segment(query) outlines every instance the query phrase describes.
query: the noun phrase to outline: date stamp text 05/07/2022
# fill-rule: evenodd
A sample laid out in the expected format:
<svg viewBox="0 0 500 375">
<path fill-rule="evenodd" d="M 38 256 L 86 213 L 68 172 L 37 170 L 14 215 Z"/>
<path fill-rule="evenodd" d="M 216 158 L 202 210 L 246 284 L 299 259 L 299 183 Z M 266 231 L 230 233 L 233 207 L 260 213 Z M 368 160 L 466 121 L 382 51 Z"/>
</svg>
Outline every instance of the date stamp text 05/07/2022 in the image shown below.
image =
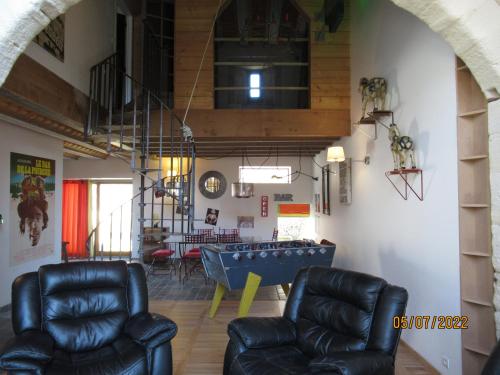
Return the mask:
<svg viewBox="0 0 500 375">
<path fill-rule="evenodd" d="M 468 329 L 469 325 L 469 318 L 466 316 L 460 316 L 444 315 L 440 316 L 420 315 L 412 315 L 408 316 L 394 316 L 393 321 L 393 328 L 398 329 L 438 329 L 442 330 L 449 329 Z"/>
</svg>

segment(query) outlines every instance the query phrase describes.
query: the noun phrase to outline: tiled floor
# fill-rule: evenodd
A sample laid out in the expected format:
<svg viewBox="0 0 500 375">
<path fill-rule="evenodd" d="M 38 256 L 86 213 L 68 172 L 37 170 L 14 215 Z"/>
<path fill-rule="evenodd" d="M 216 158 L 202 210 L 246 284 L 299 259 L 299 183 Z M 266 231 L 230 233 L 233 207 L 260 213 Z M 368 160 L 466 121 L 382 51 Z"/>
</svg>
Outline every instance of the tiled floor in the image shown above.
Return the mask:
<svg viewBox="0 0 500 375">
<path fill-rule="evenodd" d="M 178 275 L 170 277 L 166 275 L 155 274 L 148 277 L 149 300 L 211 300 L 215 290 L 216 284 L 210 280 L 206 283 L 201 273 L 196 272 L 188 279 L 184 283 L 179 282 Z M 286 297 L 281 287 L 272 286 L 259 288 L 255 300 L 286 300 Z M 239 300 L 241 296 L 241 290 L 226 293 L 225 299 L 230 300 Z"/>
</svg>

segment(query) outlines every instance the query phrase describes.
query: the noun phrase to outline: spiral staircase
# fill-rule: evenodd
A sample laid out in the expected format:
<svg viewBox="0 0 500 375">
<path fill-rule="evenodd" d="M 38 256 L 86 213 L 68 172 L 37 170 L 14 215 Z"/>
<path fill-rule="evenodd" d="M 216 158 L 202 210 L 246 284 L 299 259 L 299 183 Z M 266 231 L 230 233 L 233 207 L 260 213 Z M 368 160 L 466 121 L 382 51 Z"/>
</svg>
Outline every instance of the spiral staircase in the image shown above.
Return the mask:
<svg viewBox="0 0 500 375">
<path fill-rule="evenodd" d="M 166 103 L 168 98 L 165 92 L 160 89 L 160 85 L 155 85 L 157 89 L 150 89 L 124 71 L 120 64 L 122 60 L 118 54 L 114 54 L 92 67 L 90 72 L 89 109 L 85 133 L 87 141 L 96 144 L 105 144 L 109 155 L 129 163 L 131 170 L 140 176 L 139 192 L 133 198 L 114 210 L 109 217 L 97 223 L 96 227 L 92 229 L 87 240 L 87 250 L 89 258 L 103 257 L 103 253 L 121 255 L 116 249 L 104 249 L 99 240 L 99 229 L 105 223 L 123 221 L 124 209 L 131 210 L 132 221 L 138 218 L 138 231 L 131 229 L 130 248 L 138 248 L 139 260 L 143 260 L 145 252 L 159 248 L 164 240 L 171 235 L 182 235 L 192 230 L 194 225 L 194 179 L 196 159 L 195 145 L 191 130 L 172 110 Z M 111 247 L 113 235 L 120 236 L 120 245 L 123 241 L 121 228 L 119 233 L 108 233 L 111 237 L 109 242 Z M 161 51 L 157 57 L 163 59 Z M 130 250 L 128 257 L 132 256 Z"/>
</svg>

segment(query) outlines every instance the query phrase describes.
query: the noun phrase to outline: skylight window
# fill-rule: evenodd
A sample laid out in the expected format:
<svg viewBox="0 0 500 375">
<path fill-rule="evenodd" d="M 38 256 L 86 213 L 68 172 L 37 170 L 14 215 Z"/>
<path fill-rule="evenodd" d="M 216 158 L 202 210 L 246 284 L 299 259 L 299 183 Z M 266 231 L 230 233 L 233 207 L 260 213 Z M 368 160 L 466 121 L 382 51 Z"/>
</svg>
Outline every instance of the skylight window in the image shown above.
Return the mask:
<svg viewBox="0 0 500 375">
<path fill-rule="evenodd" d="M 250 91 L 249 89 L 250 98 L 255 99 L 257 99 L 261 97 L 261 74 L 257 73 L 254 73 L 250 74 Z"/>
<path fill-rule="evenodd" d="M 239 182 L 251 183 L 274 184 L 291 184 L 291 166 L 261 166 L 257 167 L 251 166 L 239 166 Z"/>
</svg>

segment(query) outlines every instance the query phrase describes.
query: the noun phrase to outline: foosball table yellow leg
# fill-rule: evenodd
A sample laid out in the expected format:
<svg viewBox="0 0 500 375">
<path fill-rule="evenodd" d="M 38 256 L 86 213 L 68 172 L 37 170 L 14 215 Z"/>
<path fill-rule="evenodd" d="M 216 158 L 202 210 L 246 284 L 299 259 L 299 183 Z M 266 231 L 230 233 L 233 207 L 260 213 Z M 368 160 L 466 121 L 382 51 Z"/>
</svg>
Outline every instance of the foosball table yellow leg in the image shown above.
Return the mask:
<svg viewBox="0 0 500 375">
<path fill-rule="evenodd" d="M 209 311 L 209 317 L 212 318 L 216 315 L 217 311 L 222 300 L 226 290 L 225 286 L 221 283 L 217 283 L 217 285 L 212 301 L 211 307 Z"/>
<path fill-rule="evenodd" d="M 287 297 L 288 297 L 290 289 L 289 284 L 287 283 L 283 283 L 285 284 L 281 284 L 281 286 L 286 296 Z"/>
<path fill-rule="evenodd" d="M 246 284 L 240 301 L 238 313 L 238 317 L 245 317 L 247 316 L 261 281 L 262 277 L 254 273 L 249 272 L 247 278 Z"/>
</svg>

